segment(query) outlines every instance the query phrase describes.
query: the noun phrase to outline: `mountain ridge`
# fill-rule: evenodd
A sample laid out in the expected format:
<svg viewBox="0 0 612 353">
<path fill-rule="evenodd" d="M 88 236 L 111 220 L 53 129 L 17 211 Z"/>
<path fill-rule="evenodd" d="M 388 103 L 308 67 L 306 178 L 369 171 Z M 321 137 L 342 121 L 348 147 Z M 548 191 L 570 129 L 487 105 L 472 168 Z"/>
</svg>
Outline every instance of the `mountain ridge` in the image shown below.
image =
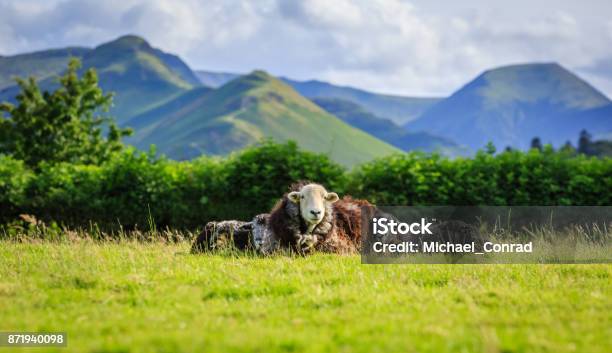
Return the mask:
<svg viewBox="0 0 612 353">
<path fill-rule="evenodd" d="M 0 90 L 10 87 L 15 85 L 14 77 L 19 77 L 23 78 L 33 76 L 39 80 L 48 78 L 61 72 L 66 69 L 70 57 L 81 57 L 87 52 L 91 50 L 90 48 L 80 47 L 68 47 L 64 48 L 58 48 L 19 54 L 8 56 L 0 56 Z"/>
<path fill-rule="evenodd" d="M 37 64 L 36 56 L 43 57 L 65 52 L 74 53 L 74 49 L 55 49 L 27 54 L 28 64 L 19 56 L 6 57 L 1 60 L 18 64 L 19 60 L 27 69 L 22 71 L 19 76 L 38 76 L 40 87 L 44 90 L 53 90 L 56 86 L 55 77 L 65 71 L 68 62 L 71 56 L 81 59 L 83 70 L 95 68 L 97 72 L 100 86 L 106 91 L 115 92 L 114 103 L 110 111 L 120 124 L 132 117 L 167 101 L 188 90 L 201 85 L 198 79 L 188 66 L 178 57 L 151 46 L 144 38 L 133 35 L 125 35 L 108 42 L 103 43 L 93 48 L 85 48 L 77 47 L 78 51 L 77 55 L 63 55 L 43 72 L 37 75 L 33 67 Z M 0 100 L 13 101 L 20 88 L 14 84 L 0 89 Z M 6 75 L 0 75 L 0 79 L 6 79 Z"/>
<path fill-rule="evenodd" d="M 143 38 L 131 35 L 127 35 L 106 43 L 101 44 L 85 55 L 82 60 L 84 69 L 92 67 L 96 68 L 99 77 L 100 83 L 104 90 L 116 92 L 114 108 L 111 113 L 115 115 L 120 123 L 132 117 L 167 101 L 196 86 L 193 82 L 199 82 L 186 64 L 176 57 L 153 47 Z M 170 61 L 174 66 L 166 65 Z"/>
<path fill-rule="evenodd" d="M 579 129 L 570 133 L 557 123 L 564 117 L 576 116 L 579 112 L 606 106 L 611 101 L 587 82 L 556 63 L 529 63 L 505 66 L 485 71 L 447 98 L 431 107 L 417 119 L 404 125 L 406 128 L 425 131 L 446 137 L 468 146 L 473 150 L 482 148 L 491 140 L 499 149 L 508 146 L 524 149 L 528 148 L 532 137 L 539 136 L 543 141 L 559 145 L 575 137 L 578 131 L 584 128 L 590 131 L 592 124 L 578 122 Z M 609 120 L 605 125 L 612 128 Z"/>
<path fill-rule="evenodd" d="M 67 47 L 0 57 L 0 101 L 13 99 L 19 91 L 11 77 L 36 76 L 45 91 L 56 86 L 54 76 L 62 74 L 71 56 L 81 58 L 84 69 L 96 67 L 103 90 L 116 92 L 114 104 L 110 112 L 124 127 L 126 122 L 152 129 L 160 115 L 170 119 L 185 117 L 192 105 L 201 111 L 208 109 L 204 102 L 218 109 L 220 116 L 204 115 L 214 121 L 211 132 L 221 147 L 216 153 L 223 154 L 243 145 L 240 140 L 251 141 L 270 135 L 287 139 L 295 134 L 291 131 L 275 131 L 264 117 L 276 120 L 285 113 L 294 124 L 305 116 L 315 116 L 321 124 L 323 116 L 337 115 L 343 127 L 334 122 L 335 127 L 345 132 L 348 125 L 377 136 L 402 149 L 411 149 L 421 131 L 426 133 L 418 148 L 427 151 L 437 143 L 466 145 L 473 151 L 492 141 L 500 149 L 506 146 L 525 149 L 533 137 L 540 137 L 543 142 L 557 145 L 574 140 L 580 130 L 586 129 L 595 136 L 612 136 L 612 102 L 589 83 L 557 63 L 532 63 L 509 65 L 486 70 L 446 98 L 407 97 L 378 94 L 347 86 L 340 86 L 318 80 L 299 81 L 288 78 L 277 79 L 262 71 L 255 71 L 242 80 L 238 74 L 194 71 L 177 56 L 154 47 L 143 38 L 135 35 L 125 35 L 91 48 L 83 47 Z M 227 97 L 220 97 L 216 89 L 209 88 L 235 80 L 244 84 L 259 79 L 268 83 L 266 94 L 260 95 L 225 89 Z M 300 144 L 318 151 L 322 149 L 302 140 Z M 185 146 L 185 156 L 199 150 Z M 139 141 L 152 130 L 146 130 L 133 140 Z M 325 133 L 329 140 L 321 143 L 331 148 L 330 133 Z M 228 136 L 228 144 L 222 143 L 218 136 Z M 326 110 L 311 102 L 325 103 L 327 99 Z M 388 149 L 372 141 L 379 151 Z M 182 126 L 189 133 L 194 133 L 187 124 Z M 255 117 L 251 120 L 245 115 L 247 111 Z M 267 128 L 258 128 L 253 119 Z M 218 103 L 232 101 L 229 106 Z M 396 128 L 399 120 L 404 128 Z M 279 125 L 287 123 L 280 118 Z"/>
<path fill-rule="evenodd" d="M 409 131 L 398 125 L 389 119 L 385 119 L 377 116 L 369 112 L 354 102 L 333 98 L 315 98 L 312 101 L 333 115 L 336 116 L 351 126 L 358 128 L 404 151 L 413 151 L 417 150 L 427 152 L 436 152 L 450 156 L 463 155 L 466 151 L 452 141 L 447 139 L 436 136 L 423 132 Z"/>
<path fill-rule="evenodd" d="M 153 143 L 157 144 L 159 150 L 173 158 L 186 159 L 205 153 L 223 155 L 257 142 L 264 138 L 271 138 L 280 142 L 295 140 L 301 148 L 315 152 L 328 154 L 332 159 L 346 166 L 350 166 L 373 158 L 398 152 L 395 148 L 358 129 L 352 127 L 326 112 L 281 81 L 259 70 L 235 79 L 216 89 L 200 93 L 185 93 L 178 98 L 182 107 L 178 112 L 167 109 L 165 114 L 163 111 L 170 102 L 127 121 L 126 126 L 136 126 L 141 133 L 137 132 L 132 141 L 137 147 L 144 148 Z"/>
<path fill-rule="evenodd" d="M 366 90 L 344 85 L 338 85 L 319 80 L 308 80 L 304 81 L 283 77 L 278 78 L 289 84 L 297 91 L 308 99 L 331 98 L 347 100 L 357 104 L 369 111 L 383 118 L 389 119 L 398 124 L 402 124 L 417 117 L 428 108 L 443 98 L 436 97 L 415 97 L 384 94 L 371 92 Z M 240 74 L 234 73 L 196 70 L 196 73 L 203 84 L 216 87 L 240 76 Z"/>
</svg>

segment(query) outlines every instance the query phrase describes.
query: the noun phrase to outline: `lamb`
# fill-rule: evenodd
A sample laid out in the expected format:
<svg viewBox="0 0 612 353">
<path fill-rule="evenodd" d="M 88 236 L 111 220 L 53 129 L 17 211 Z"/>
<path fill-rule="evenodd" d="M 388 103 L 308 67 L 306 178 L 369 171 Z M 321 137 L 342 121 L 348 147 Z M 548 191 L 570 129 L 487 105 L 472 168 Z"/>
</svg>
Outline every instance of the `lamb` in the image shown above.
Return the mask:
<svg viewBox="0 0 612 353">
<path fill-rule="evenodd" d="M 355 200 L 348 196 L 341 199 L 336 193 L 327 191 L 322 185 L 302 181 L 292 185 L 287 193 L 278 201 L 269 214 L 259 214 L 250 222 L 231 221 L 217 222 L 209 222 L 192 247 L 192 252 L 215 248 L 220 244 L 227 243 L 228 238 L 232 239 L 237 248 L 251 248 L 262 254 L 269 254 L 282 249 L 290 249 L 304 255 L 316 251 L 344 254 L 358 252 L 361 247 L 361 222 L 363 209 L 370 214 L 375 213 L 375 207 L 365 200 Z"/>
</svg>

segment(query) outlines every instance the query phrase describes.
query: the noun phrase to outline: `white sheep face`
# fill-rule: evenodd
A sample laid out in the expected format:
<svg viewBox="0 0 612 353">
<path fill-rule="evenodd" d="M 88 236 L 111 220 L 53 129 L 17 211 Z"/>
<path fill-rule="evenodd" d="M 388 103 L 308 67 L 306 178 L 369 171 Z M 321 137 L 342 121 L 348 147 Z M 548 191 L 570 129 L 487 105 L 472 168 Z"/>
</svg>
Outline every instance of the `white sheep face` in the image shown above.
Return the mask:
<svg viewBox="0 0 612 353">
<path fill-rule="evenodd" d="M 301 216 L 305 222 L 311 226 L 315 226 L 323 220 L 327 208 L 325 204 L 337 202 L 340 196 L 333 192 L 327 192 L 323 186 L 316 184 L 307 184 L 299 191 L 292 192 L 288 194 L 289 201 L 299 204 Z"/>
</svg>

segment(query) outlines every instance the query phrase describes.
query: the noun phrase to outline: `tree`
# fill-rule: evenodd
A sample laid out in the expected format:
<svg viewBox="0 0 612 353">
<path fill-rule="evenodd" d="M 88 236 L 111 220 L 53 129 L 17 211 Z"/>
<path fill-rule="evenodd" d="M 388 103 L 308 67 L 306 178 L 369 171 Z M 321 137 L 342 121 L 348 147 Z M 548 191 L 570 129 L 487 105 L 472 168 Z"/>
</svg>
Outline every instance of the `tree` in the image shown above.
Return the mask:
<svg viewBox="0 0 612 353">
<path fill-rule="evenodd" d="M 541 141 L 539 137 L 534 137 L 531 142 L 531 149 L 538 149 L 536 150 L 542 151 L 542 145 Z"/>
<path fill-rule="evenodd" d="M 592 153 L 591 144 L 592 146 L 592 137 L 586 130 L 582 130 L 580 133 L 578 145 L 578 152 L 582 154 L 589 155 L 593 154 Z"/>
<path fill-rule="evenodd" d="M 568 141 L 570 140 L 566 141 L 564 145 L 561 147 L 560 151 L 567 153 L 575 153 L 576 151 L 571 142 L 572 141 Z"/>
<path fill-rule="evenodd" d="M 58 162 L 62 161 L 87 164 L 98 164 L 108 159 L 111 154 L 123 148 L 122 137 L 131 134 L 131 130 L 118 128 L 113 119 L 102 114 L 108 111 L 112 101 L 112 94 L 105 94 L 98 85 L 98 78 L 94 69 L 87 70 L 79 78 L 80 61 L 74 58 L 69 62 L 67 71 L 59 79 L 59 88 L 52 92 L 41 91 L 35 79 L 16 79 L 21 91 L 16 97 L 17 105 L 6 102 L 0 103 L 0 153 L 9 154 L 31 166 L 36 166 L 42 161 Z M 105 129 L 107 137 L 102 136 Z"/>
<path fill-rule="evenodd" d="M 484 151 L 485 149 L 485 153 L 492 155 L 494 155 L 496 152 L 496 148 L 493 142 L 489 141 L 486 145 Z"/>
</svg>

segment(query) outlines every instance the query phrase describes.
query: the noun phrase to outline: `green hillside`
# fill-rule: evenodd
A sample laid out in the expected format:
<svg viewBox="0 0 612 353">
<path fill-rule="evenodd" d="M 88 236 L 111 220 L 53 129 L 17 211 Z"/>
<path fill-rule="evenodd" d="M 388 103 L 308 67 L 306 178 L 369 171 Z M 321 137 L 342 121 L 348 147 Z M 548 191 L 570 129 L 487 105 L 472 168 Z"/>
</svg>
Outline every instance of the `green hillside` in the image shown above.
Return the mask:
<svg viewBox="0 0 612 353">
<path fill-rule="evenodd" d="M 410 97 L 375 93 L 347 86 L 341 86 L 318 80 L 301 81 L 283 77 L 279 78 L 289 85 L 303 96 L 309 99 L 340 99 L 352 102 L 359 105 L 368 111 L 382 118 L 391 120 L 397 124 L 402 124 L 415 119 L 430 107 L 439 102 L 443 98 L 433 97 Z M 195 72 L 201 83 L 210 87 L 216 88 L 242 75 L 235 73 L 206 71 L 202 70 L 195 71 Z"/>
<path fill-rule="evenodd" d="M 302 81 L 298 81 L 286 78 L 281 78 L 302 95 L 310 99 L 321 98 L 334 98 L 347 100 L 360 105 L 368 111 L 382 118 L 389 119 L 398 124 L 404 124 L 417 118 L 429 108 L 443 99 L 436 97 L 412 97 L 381 94 L 374 93 L 351 87 L 334 85 L 327 82 L 316 80 Z"/>
<path fill-rule="evenodd" d="M 491 140 L 499 149 L 509 146 L 517 148 L 528 148 L 532 138 L 538 135 L 544 143 L 552 143 L 559 147 L 568 140 L 573 140 L 583 128 L 597 135 L 612 132 L 612 121 L 609 114 L 610 100 L 591 85 L 556 63 L 539 63 L 507 66 L 487 71 L 482 74 L 449 97 L 428 110 L 416 120 L 406 125 L 409 129 L 421 130 L 449 138 L 474 150 L 484 147 Z"/>
<path fill-rule="evenodd" d="M 73 48 L 54 49 L 11 56 L 0 56 L 0 90 L 15 85 L 14 77 L 35 77 L 39 80 L 43 80 L 58 74 L 66 69 L 70 56 L 81 57 L 90 49 L 86 48 L 72 47 Z"/>
<path fill-rule="evenodd" d="M 122 122 L 133 116 L 166 102 L 197 85 L 197 79 L 185 64 L 177 58 L 152 47 L 142 38 L 135 36 L 124 36 L 116 40 L 99 46 L 84 56 L 83 61 L 84 68 L 93 67 L 97 69 L 101 86 L 107 91 L 115 91 L 114 109 L 111 113 L 116 116 L 118 121 Z"/>
<path fill-rule="evenodd" d="M 346 100 L 330 98 L 319 98 L 312 101 L 331 114 L 339 118 L 350 125 L 366 132 L 392 145 L 405 151 L 411 151 L 415 150 L 427 152 L 439 152 L 445 155 L 453 156 L 467 154 L 467 150 L 461 148 L 451 140 L 433 135 L 425 132 L 415 131 L 410 131 L 396 124 L 391 120 L 382 118 L 367 111 L 357 104 Z"/>
<path fill-rule="evenodd" d="M 81 48 L 72 48 L 43 51 L 35 53 L 0 58 L 0 88 L 4 81 L 7 85 L 0 93 L 0 101 L 13 100 L 19 90 L 9 78 L 16 75 L 23 77 L 34 76 L 38 78 L 43 89 L 50 90 L 55 88 L 55 76 L 65 70 L 70 56 L 81 57 L 83 69 L 96 68 L 101 86 L 106 92 L 114 92 L 114 105 L 110 113 L 121 123 L 136 115 L 162 104 L 193 88 L 201 85 L 199 80 L 187 65 L 178 57 L 152 47 L 142 38 L 130 34 L 91 49 Z"/>
<path fill-rule="evenodd" d="M 294 140 L 304 149 L 327 154 L 333 159 L 348 166 L 400 151 L 393 147 L 363 132 L 348 125 L 301 96 L 286 84 L 262 71 L 256 71 L 230 82 L 215 90 L 209 91 L 199 89 L 185 93 L 174 101 L 133 118 L 125 124 L 134 128 L 136 133 L 131 142 L 141 148 L 146 148 L 151 144 L 157 145 L 159 151 L 177 159 L 188 159 L 204 154 L 224 155 L 268 137 L 278 141 Z M 173 110 L 172 106 L 182 108 Z"/>
<path fill-rule="evenodd" d="M 216 72 L 200 70 L 193 71 L 194 72 L 202 84 L 209 87 L 216 88 L 220 87 L 225 84 L 243 75 L 242 74 L 223 72 Z"/>
</svg>

